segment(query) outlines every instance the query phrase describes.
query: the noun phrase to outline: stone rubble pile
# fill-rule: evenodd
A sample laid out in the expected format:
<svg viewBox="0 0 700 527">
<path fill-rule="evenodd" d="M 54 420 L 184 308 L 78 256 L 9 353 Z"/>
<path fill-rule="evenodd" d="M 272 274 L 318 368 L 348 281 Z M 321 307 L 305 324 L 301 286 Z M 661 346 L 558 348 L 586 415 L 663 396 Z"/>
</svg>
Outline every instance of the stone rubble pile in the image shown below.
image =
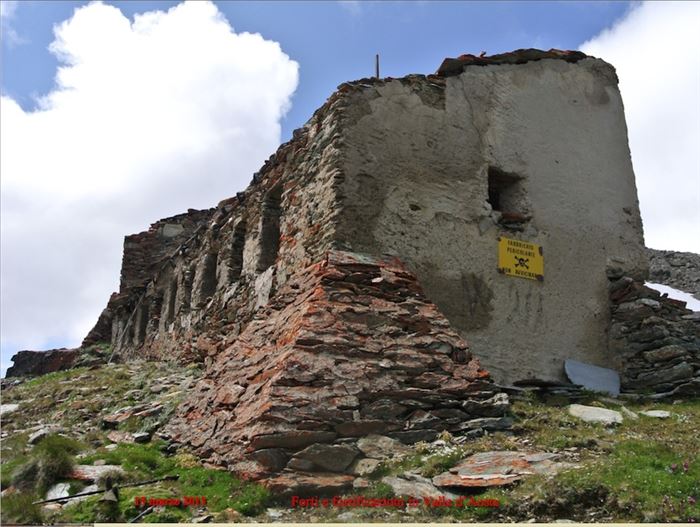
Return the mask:
<svg viewBox="0 0 700 527">
<path fill-rule="evenodd" d="M 608 272 L 610 280 L 609 290 L 612 309 L 612 322 L 609 335 L 609 350 L 616 354 L 623 392 L 653 393 L 660 397 L 675 395 L 700 395 L 700 315 L 685 308 L 685 303 L 664 296 L 629 277 L 623 276 L 613 270 Z"/>
<path fill-rule="evenodd" d="M 180 408 L 168 431 L 174 441 L 187 444 L 201 456 L 249 478 L 260 479 L 283 473 L 269 482 L 271 488 L 316 489 L 321 481 L 329 488 L 349 485 L 361 459 L 368 457 L 361 438 L 377 433 L 407 444 L 434 440 L 444 429 L 458 436 L 510 427 L 508 397 L 497 388 L 443 315 L 425 298 L 417 281 L 396 259 L 384 260 L 346 252 L 332 251 L 322 261 L 293 276 L 268 305 L 259 312 L 234 343 L 217 355 Z"/>
</svg>

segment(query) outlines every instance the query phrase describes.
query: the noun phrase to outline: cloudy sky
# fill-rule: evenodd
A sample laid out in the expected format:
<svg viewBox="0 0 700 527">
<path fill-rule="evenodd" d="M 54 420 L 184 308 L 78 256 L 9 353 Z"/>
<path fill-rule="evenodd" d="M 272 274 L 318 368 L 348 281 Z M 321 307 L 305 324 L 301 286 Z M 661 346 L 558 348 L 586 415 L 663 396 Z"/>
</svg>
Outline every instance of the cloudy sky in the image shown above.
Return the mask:
<svg viewBox="0 0 700 527">
<path fill-rule="evenodd" d="M 620 78 L 647 242 L 652 247 L 700 252 L 700 37 L 700 3 L 540 2 L 490 3 L 468 2 L 138 2 L 0 2 L 0 59 L 1 308 L 2 372 L 16 350 L 76 346 L 95 321 L 112 291 L 117 290 L 123 235 L 145 230 L 152 221 L 193 208 L 206 208 L 244 188 L 263 161 L 307 119 L 340 82 L 373 74 L 374 53 L 381 53 L 383 77 L 433 72 L 444 57 L 486 51 L 490 54 L 526 47 L 580 49 L 615 64 Z"/>
</svg>

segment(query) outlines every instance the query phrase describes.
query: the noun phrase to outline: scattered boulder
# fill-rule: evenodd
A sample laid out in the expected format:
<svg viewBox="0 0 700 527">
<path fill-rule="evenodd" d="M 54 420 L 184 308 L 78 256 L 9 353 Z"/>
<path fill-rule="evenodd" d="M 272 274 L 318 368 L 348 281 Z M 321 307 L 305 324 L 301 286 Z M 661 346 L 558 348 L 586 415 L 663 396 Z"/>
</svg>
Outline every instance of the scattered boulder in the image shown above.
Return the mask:
<svg viewBox="0 0 700 527">
<path fill-rule="evenodd" d="M 94 482 L 98 480 L 102 477 L 111 472 L 125 473 L 119 465 L 104 465 L 100 466 L 86 465 L 76 465 L 70 475 L 71 479 Z"/>
<path fill-rule="evenodd" d="M 105 435 L 108 439 L 114 443 L 134 443 L 134 438 L 132 434 L 128 432 L 124 431 L 116 431 L 111 431 Z"/>
<path fill-rule="evenodd" d="M 0 416 L 5 416 L 10 414 L 18 410 L 19 406 L 19 404 L 4 404 L 0 405 Z"/>
<path fill-rule="evenodd" d="M 69 491 L 70 487 L 70 483 L 57 483 L 50 488 L 47 493 L 45 497 L 46 501 L 47 500 L 62 498 L 67 497 L 70 495 Z"/>
<path fill-rule="evenodd" d="M 352 464 L 349 471 L 353 474 L 359 476 L 364 476 L 368 475 L 372 473 L 378 468 L 381 463 L 381 461 L 377 459 L 368 458 L 364 458 L 356 461 Z"/>
<path fill-rule="evenodd" d="M 644 411 L 638 412 L 642 415 L 649 417 L 663 419 L 669 418 L 671 414 L 667 411 L 661 410 L 647 410 L 649 411 Z"/>
<path fill-rule="evenodd" d="M 587 422 L 607 424 L 605 425 L 619 424 L 623 422 L 623 418 L 621 413 L 613 410 L 577 404 L 573 404 L 568 407 L 569 414 L 580 419 Z"/>
<path fill-rule="evenodd" d="M 151 438 L 151 434 L 146 432 L 140 432 L 132 434 L 132 438 L 135 443 L 145 443 L 149 442 Z"/>
<path fill-rule="evenodd" d="M 28 444 L 34 445 L 38 443 L 50 433 L 50 429 L 43 428 L 31 434 L 27 440 Z"/>
<path fill-rule="evenodd" d="M 558 455 L 553 453 L 526 453 L 514 451 L 494 451 L 475 454 L 467 458 L 448 471 L 434 477 L 432 482 L 439 487 L 460 487 L 473 488 L 509 485 L 528 475 L 537 474 L 554 474 L 560 470 L 571 467 L 569 463 L 556 462 Z"/>
<path fill-rule="evenodd" d="M 419 498 L 438 498 L 447 494 L 436 487 L 430 479 L 422 477 L 418 475 L 405 472 L 404 477 L 384 477 L 381 481 L 391 487 L 397 496 L 407 496 Z"/>
</svg>

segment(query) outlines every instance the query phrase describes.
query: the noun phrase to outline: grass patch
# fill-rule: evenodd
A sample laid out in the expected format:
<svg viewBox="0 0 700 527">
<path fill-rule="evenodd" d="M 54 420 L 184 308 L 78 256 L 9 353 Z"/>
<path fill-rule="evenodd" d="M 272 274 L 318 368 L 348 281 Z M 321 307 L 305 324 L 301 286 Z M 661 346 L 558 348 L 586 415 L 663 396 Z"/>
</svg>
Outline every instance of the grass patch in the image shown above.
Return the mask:
<svg viewBox="0 0 700 527">
<path fill-rule="evenodd" d="M 134 503 L 134 498 L 140 496 L 151 498 L 182 498 L 186 496 L 205 497 L 207 509 L 213 513 L 232 508 L 245 515 L 255 515 L 263 512 L 270 499 L 269 492 L 262 486 L 252 483 L 242 482 L 226 471 L 203 468 L 191 454 L 180 453 L 176 456 L 168 457 L 160 451 L 165 442 L 158 440 L 148 444 L 121 444 L 113 451 L 99 450 L 83 459 L 83 463 L 90 464 L 99 459 L 103 459 L 108 464 L 120 465 L 126 470 L 125 482 L 138 482 L 178 474 L 180 479 L 142 487 L 124 488 L 120 490 L 119 521 L 127 521 L 139 514 L 143 509 Z M 61 521 L 88 522 L 96 521 L 98 509 L 93 501 L 87 500 L 75 506 L 64 509 Z M 193 511 L 188 507 L 167 507 L 143 518 L 143 523 L 188 521 Z"/>
<path fill-rule="evenodd" d="M 4 524 L 13 523 L 23 523 L 40 525 L 44 522 L 44 518 L 41 509 L 40 505 L 35 505 L 32 503 L 38 499 L 36 495 L 32 493 L 12 493 L 2 498 L 2 505 L 0 515 Z"/>
<path fill-rule="evenodd" d="M 28 460 L 16 467 L 12 475 L 12 485 L 24 491 L 35 491 L 42 495 L 53 485 L 69 475 L 75 464 L 74 455 L 80 451 L 81 445 L 77 441 L 58 435 L 49 435 L 42 440 L 33 450 Z"/>
</svg>

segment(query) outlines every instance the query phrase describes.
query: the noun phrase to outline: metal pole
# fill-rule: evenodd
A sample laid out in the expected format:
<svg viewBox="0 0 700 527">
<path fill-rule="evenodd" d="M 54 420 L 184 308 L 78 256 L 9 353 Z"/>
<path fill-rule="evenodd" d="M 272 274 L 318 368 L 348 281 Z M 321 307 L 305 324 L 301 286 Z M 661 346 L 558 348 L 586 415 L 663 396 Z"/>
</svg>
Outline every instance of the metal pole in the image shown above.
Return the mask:
<svg viewBox="0 0 700 527">
<path fill-rule="evenodd" d="M 375 61 L 375 76 L 378 80 L 379 78 L 379 54 L 376 54 Z"/>
<path fill-rule="evenodd" d="M 41 504 L 69 500 L 78 497 L 86 496 L 104 493 L 105 489 L 100 490 L 80 493 L 70 496 L 32 502 L 34 504 Z M 164 481 L 175 481 L 180 478 L 178 474 L 155 479 L 142 482 L 119 485 L 120 488 L 136 487 Z"/>
<path fill-rule="evenodd" d="M 154 506 L 150 506 L 140 513 L 135 517 L 128 521 L 128 523 L 135 523 L 144 516 L 150 513 L 154 510 Z"/>
</svg>

